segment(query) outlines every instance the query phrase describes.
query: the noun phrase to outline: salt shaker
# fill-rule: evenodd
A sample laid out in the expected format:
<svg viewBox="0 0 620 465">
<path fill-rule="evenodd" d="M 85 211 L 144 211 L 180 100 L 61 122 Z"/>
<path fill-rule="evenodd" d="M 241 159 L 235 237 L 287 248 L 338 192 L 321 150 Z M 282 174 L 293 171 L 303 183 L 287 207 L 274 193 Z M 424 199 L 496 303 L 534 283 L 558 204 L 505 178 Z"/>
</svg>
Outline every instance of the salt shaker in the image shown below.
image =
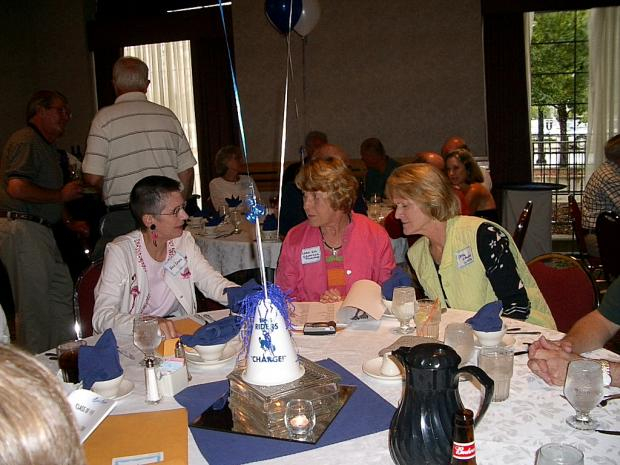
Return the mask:
<svg viewBox="0 0 620 465">
<path fill-rule="evenodd" d="M 160 402 L 161 398 L 159 391 L 157 380 L 157 375 L 153 359 L 148 357 L 145 362 L 145 373 L 146 395 L 146 403 L 151 404 L 156 404 Z"/>
</svg>

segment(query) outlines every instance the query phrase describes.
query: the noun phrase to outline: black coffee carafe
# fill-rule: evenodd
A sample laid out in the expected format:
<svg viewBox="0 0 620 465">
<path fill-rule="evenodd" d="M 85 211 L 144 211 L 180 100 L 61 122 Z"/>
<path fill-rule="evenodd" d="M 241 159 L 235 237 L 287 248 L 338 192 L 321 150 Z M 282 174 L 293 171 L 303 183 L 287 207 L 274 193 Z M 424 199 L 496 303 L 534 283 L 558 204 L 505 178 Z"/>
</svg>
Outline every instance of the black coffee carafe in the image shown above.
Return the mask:
<svg viewBox="0 0 620 465">
<path fill-rule="evenodd" d="M 475 377 L 484 388 L 484 400 L 475 419 L 475 425 L 482 418 L 492 399 L 494 384 L 492 379 L 480 368 L 473 366 L 458 368 L 461 358 L 451 347 L 438 343 L 428 343 L 410 347 L 402 347 L 392 352 L 405 368 L 406 376 L 403 396 L 397 410 L 392 418 L 389 435 L 389 447 L 392 458 L 397 465 L 444 465 L 449 463 L 451 455 L 453 422 L 455 412 L 463 407 L 458 390 L 460 373 L 468 373 Z"/>
</svg>

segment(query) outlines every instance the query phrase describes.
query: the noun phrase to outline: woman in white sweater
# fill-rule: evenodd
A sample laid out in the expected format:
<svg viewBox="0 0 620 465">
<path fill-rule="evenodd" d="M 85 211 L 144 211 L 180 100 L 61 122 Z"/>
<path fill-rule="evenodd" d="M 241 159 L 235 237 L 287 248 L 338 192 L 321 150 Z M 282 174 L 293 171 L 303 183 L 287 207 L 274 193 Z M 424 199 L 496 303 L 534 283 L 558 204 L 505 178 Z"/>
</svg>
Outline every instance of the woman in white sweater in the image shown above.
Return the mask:
<svg viewBox="0 0 620 465">
<path fill-rule="evenodd" d="M 229 281 L 211 267 L 202 254 L 190 233 L 183 229 L 188 216 L 184 210 L 185 204 L 178 181 L 162 176 L 149 176 L 138 182 L 132 190 L 130 197 L 131 210 L 141 229 L 119 237 L 107 245 L 101 277 L 95 289 L 95 304 L 93 318 L 93 329 L 99 333 L 110 327 L 117 333 L 131 334 L 134 316 L 141 314 L 151 315 L 158 319 L 161 331 L 168 338 L 177 336 L 173 321 L 165 318 L 172 315 L 196 314 L 195 285 L 209 298 L 226 305 L 228 301 L 223 290 L 237 285 Z"/>
<path fill-rule="evenodd" d="M 236 146 L 225 146 L 218 151 L 215 158 L 215 172 L 218 177 L 211 180 L 209 186 L 210 199 L 214 207 L 218 212 L 222 205 L 227 205 L 226 198 L 238 198 L 241 202 L 245 201 L 250 191 L 250 186 L 253 186 L 257 201 L 260 197 L 255 183 L 251 176 L 241 174 L 246 172 L 246 166 L 243 159 L 243 155 L 240 148 Z"/>
</svg>

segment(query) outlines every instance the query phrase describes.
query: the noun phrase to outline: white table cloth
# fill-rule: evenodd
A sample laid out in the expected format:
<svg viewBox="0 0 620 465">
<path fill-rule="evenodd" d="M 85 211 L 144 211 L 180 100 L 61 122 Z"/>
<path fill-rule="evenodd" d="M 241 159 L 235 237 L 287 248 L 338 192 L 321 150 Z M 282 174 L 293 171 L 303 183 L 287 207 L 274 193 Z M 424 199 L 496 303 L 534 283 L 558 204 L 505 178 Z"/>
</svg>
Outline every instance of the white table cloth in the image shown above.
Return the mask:
<svg viewBox="0 0 620 465">
<path fill-rule="evenodd" d="M 565 418 L 575 411 L 561 396 L 563 388 L 549 386 L 527 369 L 527 355 L 516 356 L 509 400 L 491 404 L 485 416 L 475 430 L 479 464 L 533 465 L 536 451 L 541 445 L 550 442 L 561 442 L 574 445 L 584 452 L 586 465 L 607 465 L 620 464 L 620 442 L 616 436 L 575 430 L 565 423 Z M 397 326 L 397 320 L 384 318 L 376 331 L 346 329 L 333 336 L 318 337 L 295 334 L 294 338 L 300 354 L 312 360 L 331 358 L 340 364 L 396 407 L 403 391 L 401 382 L 385 381 L 372 378 L 362 372 L 362 362 L 375 357 L 380 349 L 389 345 L 399 337 L 390 331 Z M 392 464 L 388 447 L 388 424 L 385 431 L 301 453 L 260 462 L 264 464 L 318 463 L 325 464 Z M 137 363 L 141 356 L 129 337 L 118 339 L 120 349 L 135 356 L 133 361 L 121 355 L 126 378 L 135 383 L 135 390 L 127 398 L 120 400 L 113 414 L 117 414 L 178 408 L 179 404 L 172 398 L 164 398 L 158 406 L 146 405 L 143 369 Z M 222 365 L 197 369 L 190 365 L 193 377 L 191 385 L 222 380 L 235 366 L 232 360 Z M 620 429 L 620 401 L 613 401 L 603 408 L 595 408 L 592 415 L 601 422 L 601 429 Z M 482 395 L 468 382 L 462 382 L 460 388 L 462 400 L 466 407 L 476 410 Z M 442 316 L 440 339 L 447 323 L 464 321 L 471 313 L 464 311 L 450 310 Z M 189 464 L 194 465 L 206 464 L 189 430 Z M 552 338 L 559 338 L 560 333 L 513 320 L 506 320 L 509 327 L 519 326 L 525 330 L 537 330 Z M 525 350 L 524 342 L 537 340 L 537 335 L 516 335 L 515 350 Z M 598 350 L 591 355 L 620 361 L 620 357 L 608 351 Z M 219 318 L 226 315 L 226 310 L 209 313 Z M 56 363 L 40 356 L 56 372 Z M 605 389 L 605 395 L 620 392 L 618 388 Z"/>
</svg>

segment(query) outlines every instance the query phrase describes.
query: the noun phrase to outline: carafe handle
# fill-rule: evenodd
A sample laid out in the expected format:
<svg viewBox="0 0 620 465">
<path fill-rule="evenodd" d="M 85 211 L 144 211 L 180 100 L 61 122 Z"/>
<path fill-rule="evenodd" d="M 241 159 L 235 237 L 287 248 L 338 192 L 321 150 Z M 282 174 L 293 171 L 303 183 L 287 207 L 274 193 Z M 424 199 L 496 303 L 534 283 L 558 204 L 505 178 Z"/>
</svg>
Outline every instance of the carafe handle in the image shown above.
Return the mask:
<svg viewBox="0 0 620 465">
<path fill-rule="evenodd" d="M 475 427 L 483 417 L 491 402 L 494 390 L 494 382 L 481 368 L 474 366 L 464 366 L 458 370 L 455 376 L 458 376 L 462 373 L 469 373 L 479 381 L 484 388 L 484 398 L 481 406 L 480 407 L 474 420 Z"/>
</svg>

